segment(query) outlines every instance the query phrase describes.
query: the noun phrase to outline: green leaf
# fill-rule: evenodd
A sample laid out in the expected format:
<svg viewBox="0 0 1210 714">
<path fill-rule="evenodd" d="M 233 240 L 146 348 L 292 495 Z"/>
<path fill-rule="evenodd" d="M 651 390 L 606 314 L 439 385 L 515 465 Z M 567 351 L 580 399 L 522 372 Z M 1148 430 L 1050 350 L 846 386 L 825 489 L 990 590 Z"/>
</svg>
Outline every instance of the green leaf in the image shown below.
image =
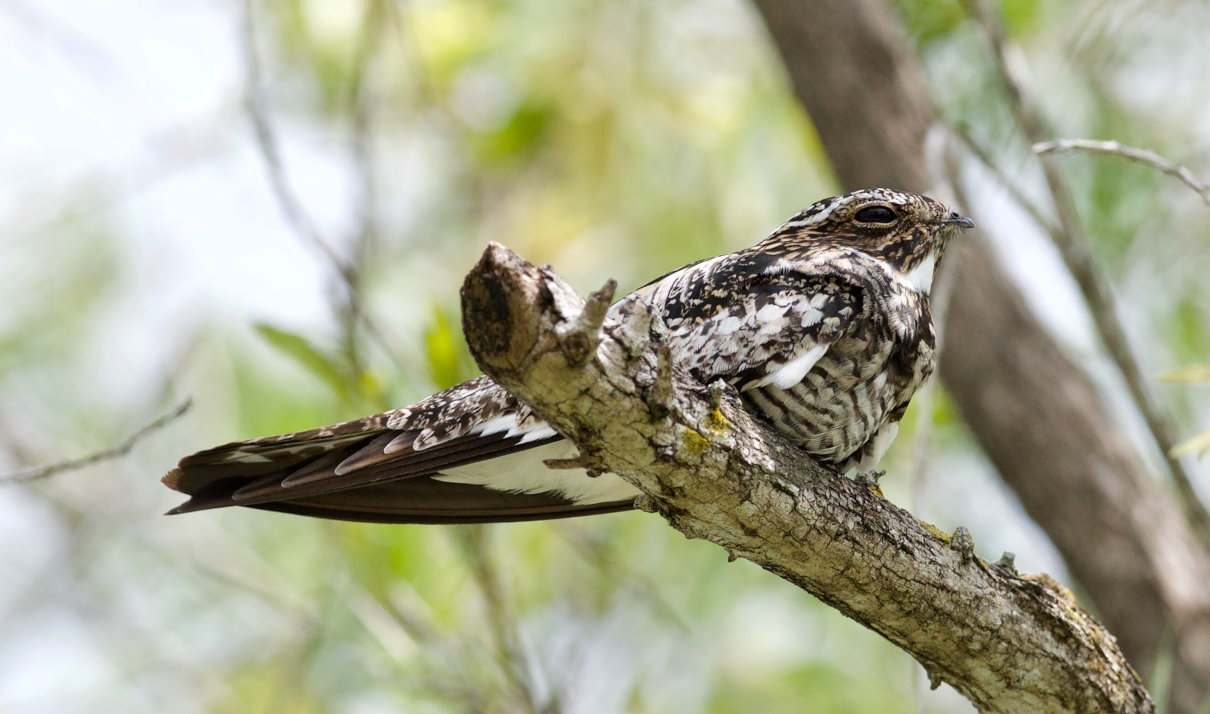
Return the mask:
<svg viewBox="0 0 1210 714">
<path fill-rule="evenodd" d="M 474 374 L 473 360 L 469 354 L 461 331 L 448 311 L 435 304 L 432 309 L 432 315 L 423 335 L 428 370 L 430 378 L 439 389 L 444 389 L 460 383 Z"/>
<path fill-rule="evenodd" d="M 523 100 L 501 125 L 490 130 L 471 135 L 471 144 L 479 160 L 489 165 L 498 166 L 533 156 L 538 149 L 546 144 L 546 139 L 556 117 L 555 109 L 548 102 L 530 97 Z"/>
<path fill-rule="evenodd" d="M 1036 28 L 1042 17 L 1042 3 L 1038 0 L 1004 0 L 1001 4 L 1002 15 L 1006 30 L 1010 37 L 1018 37 L 1029 34 Z"/>
<path fill-rule="evenodd" d="M 960 4 L 955 0 L 898 0 L 897 5 L 910 35 L 919 46 L 926 47 L 946 38 L 959 27 L 965 18 L 965 14 Z"/>
<path fill-rule="evenodd" d="M 1197 287 L 1190 286 L 1183 294 L 1175 297 L 1168 315 L 1162 317 L 1165 321 L 1164 332 L 1168 339 L 1174 354 L 1182 361 L 1190 361 L 1197 360 L 1210 353 L 1210 306 L 1205 305 Z"/>
<path fill-rule="evenodd" d="M 293 360 L 311 374 L 324 382 L 343 398 L 349 396 L 358 385 L 354 385 L 352 376 L 341 360 L 327 353 L 302 336 L 266 323 L 257 323 L 254 327 L 258 335 L 277 351 Z"/>
<path fill-rule="evenodd" d="M 1178 457 L 1194 453 L 1202 455 L 1210 451 L 1210 430 L 1182 442 L 1171 449 L 1170 455 L 1174 457 Z"/>
<path fill-rule="evenodd" d="M 1161 381 L 1173 383 L 1203 384 L 1210 383 L 1210 363 L 1198 364 L 1188 365 L 1165 373 L 1160 376 Z"/>
</svg>

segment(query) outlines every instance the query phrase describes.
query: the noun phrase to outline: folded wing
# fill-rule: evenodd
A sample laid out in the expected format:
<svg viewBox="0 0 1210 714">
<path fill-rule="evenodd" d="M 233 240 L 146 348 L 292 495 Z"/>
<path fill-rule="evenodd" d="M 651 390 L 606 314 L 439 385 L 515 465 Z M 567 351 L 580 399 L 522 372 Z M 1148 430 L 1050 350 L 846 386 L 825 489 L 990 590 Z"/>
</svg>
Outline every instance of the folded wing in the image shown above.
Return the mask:
<svg viewBox="0 0 1210 714">
<path fill-rule="evenodd" d="M 767 255 L 741 253 L 724 262 L 691 267 L 667 295 L 664 310 L 674 355 L 705 383 L 723 378 L 744 392 L 768 386 L 786 391 L 802 381 L 833 343 L 847 335 L 852 327 L 871 310 L 861 276 L 844 272 L 844 253 L 823 252 L 812 260 L 797 261 L 771 260 Z"/>
</svg>

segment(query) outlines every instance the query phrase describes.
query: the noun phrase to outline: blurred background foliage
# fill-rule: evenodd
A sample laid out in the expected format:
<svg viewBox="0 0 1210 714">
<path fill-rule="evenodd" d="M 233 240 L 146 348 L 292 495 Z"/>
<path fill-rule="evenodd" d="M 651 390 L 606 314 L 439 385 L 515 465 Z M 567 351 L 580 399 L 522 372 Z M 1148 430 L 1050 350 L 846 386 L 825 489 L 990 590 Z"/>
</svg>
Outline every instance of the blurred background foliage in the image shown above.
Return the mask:
<svg viewBox="0 0 1210 714">
<path fill-rule="evenodd" d="M 705 543 L 688 542 L 645 513 L 556 522 L 460 528 L 340 524 L 245 510 L 161 519 L 174 498 L 155 481 L 180 455 L 225 440 L 292 430 L 408 403 L 477 373 L 459 331 L 458 284 L 488 239 L 501 242 L 588 290 L 615 276 L 625 290 L 695 259 L 743 247 L 836 186 L 812 126 L 795 101 L 758 17 L 743 1 L 266 0 L 252 4 L 250 25 L 239 3 L 197 0 L 179 6 L 75 2 L 3 7 L 0 77 L 13 88 L 13 130 L 0 144 L 7 162 L 0 204 L 0 467 L 44 462 L 113 444 L 181 395 L 193 395 L 196 409 L 123 459 L 33 485 L 1 488 L 0 712 L 252 712 L 960 712 L 970 707 L 947 689 L 931 694 L 920 668 L 905 654 L 776 578 Z M 1062 134 L 1116 138 L 1204 168 L 1210 127 L 1204 118 L 1204 7 L 1200 3 L 1006 0 L 1000 7 L 1010 33 L 1026 48 L 1045 110 Z M 1133 336 L 1154 374 L 1210 356 L 1210 298 L 1204 205 L 1167 178 L 1113 158 L 1067 158 L 1098 258 L 1113 274 Z M 1015 550 L 1018 566 L 1067 578 L 1062 562 L 973 447 L 940 389 L 915 403 L 888 464 L 887 496 L 945 530 L 966 524 L 985 556 Z M 948 121 L 968 127 L 1024 185 L 1037 185 L 1036 168 L 1012 131 L 985 49 L 956 1 L 896 0 Z M 986 175 L 973 166 L 974 209 L 1028 295 L 1067 345 L 1099 369 L 1086 317 L 1048 244 Z M 247 117 L 250 90 L 276 131 L 286 182 L 325 240 L 357 273 L 355 300 L 329 260 L 284 219 Z M 1188 378 L 1165 393 L 1190 436 L 1210 418 L 1205 396 Z M 261 76 L 249 90 L 246 31 L 254 35 Z"/>
</svg>

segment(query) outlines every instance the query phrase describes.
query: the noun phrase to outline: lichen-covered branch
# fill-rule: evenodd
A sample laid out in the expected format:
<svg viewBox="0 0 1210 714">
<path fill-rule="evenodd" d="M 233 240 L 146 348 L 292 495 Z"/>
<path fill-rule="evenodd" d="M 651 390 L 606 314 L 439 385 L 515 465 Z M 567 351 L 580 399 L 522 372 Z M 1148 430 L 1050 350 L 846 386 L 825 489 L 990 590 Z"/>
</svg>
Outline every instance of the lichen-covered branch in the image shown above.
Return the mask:
<svg viewBox="0 0 1210 714">
<path fill-rule="evenodd" d="M 747 414 L 737 394 L 720 384 L 706 387 L 676 367 L 675 355 L 660 357 L 660 325 L 637 299 L 624 300 L 609 312 L 597 337 L 595 353 L 582 362 L 570 358 L 563 340 L 584 326 L 584 302 L 550 270 L 536 267 L 494 243 L 467 277 L 462 290 L 464 329 L 473 354 L 486 373 L 520 397 L 580 448 L 583 462 L 618 474 L 645 492 L 644 504 L 688 537 L 707 539 L 804 589 L 907 651 L 928 670 L 934 682 L 948 682 L 982 710 L 992 712 L 1151 712 L 1155 707 L 1111 635 L 1078 607 L 1070 593 L 1046 576 L 1020 575 L 1008 563 L 990 565 L 976 556 L 968 535 L 951 539 L 883 498 L 875 486 L 853 482 L 832 473 Z"/>
</svg>

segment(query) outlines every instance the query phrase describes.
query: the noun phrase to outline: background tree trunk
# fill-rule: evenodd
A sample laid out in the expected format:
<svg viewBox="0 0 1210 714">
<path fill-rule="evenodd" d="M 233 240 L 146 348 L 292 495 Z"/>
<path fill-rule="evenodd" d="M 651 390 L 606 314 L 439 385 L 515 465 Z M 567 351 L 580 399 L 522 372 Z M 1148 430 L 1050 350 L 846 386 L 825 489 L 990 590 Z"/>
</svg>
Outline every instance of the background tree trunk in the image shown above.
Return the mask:
<svg viewBox="0 0 1210 714">
<path fill-rule="evenodd" d="M 1173 499 L 1148 472 L 1090 379 L 1061 349 L 1032 314 L 984 241 L 968 241 L 961 255 L 941 360 L 941 375 L 975 437 L 1033 518 L 1046 530 L 1135 666 L 1149 673 L 1168 642 L 1174 649 L 1173 711 L 1193 713 L 1207 700 L 1210 674 L 1210 556 L 1196 540 Z M 924 138 L 934 120 L 928 86 L 895 13 L 882 0 L 754 0 L 785 62 L 792 86 L 813 121 L 840 180 L 847 188 L 882 185 L 925 191 L 931 186 L 924 164 Z"/>
</svg>

